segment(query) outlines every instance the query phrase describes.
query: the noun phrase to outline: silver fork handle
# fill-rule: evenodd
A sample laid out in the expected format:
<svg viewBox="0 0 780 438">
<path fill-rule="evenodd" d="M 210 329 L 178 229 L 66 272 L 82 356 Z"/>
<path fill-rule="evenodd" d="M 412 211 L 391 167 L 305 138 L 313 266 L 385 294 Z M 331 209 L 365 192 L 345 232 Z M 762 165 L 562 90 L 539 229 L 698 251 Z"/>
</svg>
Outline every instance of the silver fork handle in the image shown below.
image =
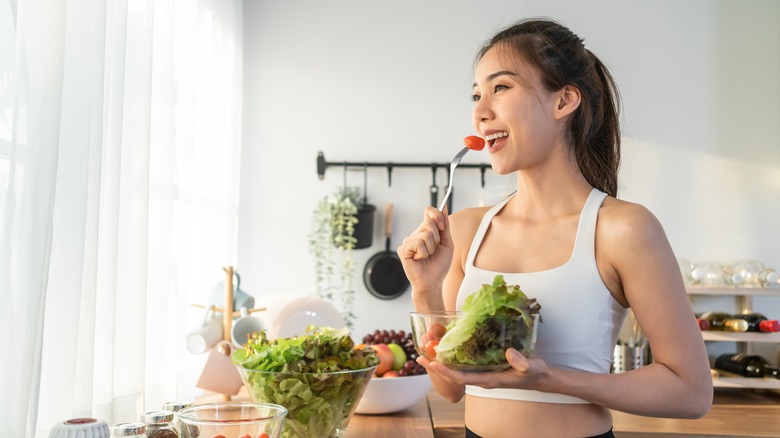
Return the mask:
<svg viewBox="0 0 780 438">
<path fill-rule="evenodd" d="M 447 189 L 442 201 L 438 208 L 439 211 L 443 211 L 443 209 L 447 202 L 452 190 L 452 188 L 454 177 L 454 171 L 456 166 L 451 166 L 451 168 L 449 177 L 449 181 Z"/>
</svg>

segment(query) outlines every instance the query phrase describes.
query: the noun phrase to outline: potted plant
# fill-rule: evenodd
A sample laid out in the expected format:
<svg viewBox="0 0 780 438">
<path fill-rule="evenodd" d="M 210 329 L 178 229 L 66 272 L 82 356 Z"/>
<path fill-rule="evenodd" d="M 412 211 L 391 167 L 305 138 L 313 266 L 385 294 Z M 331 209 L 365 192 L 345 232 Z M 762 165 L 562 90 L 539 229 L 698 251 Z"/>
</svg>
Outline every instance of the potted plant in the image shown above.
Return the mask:
<svg viewBox="0 0 780 438">
<path fill-rule="evenodd" d="M 354 290 L 352 285 L 354 274 L 353 250 L 370 246 L 373 233 L 373 214 L 375 207 L 364 202 L 365 198 L 361 197 L 357 188 L 349 187 L 341 187 L 334 193 L 323 198 L 314 210 L 312 228 L 309 238 L 310 253 L 315 257 L 315 277 L 316 291 L 319 296 L 332 302 L 339 297 L 342 310 L 342 315 L 348 327 L 352 328 L 355 316 L 353 311 L 354 297 Z"/>
</svg>

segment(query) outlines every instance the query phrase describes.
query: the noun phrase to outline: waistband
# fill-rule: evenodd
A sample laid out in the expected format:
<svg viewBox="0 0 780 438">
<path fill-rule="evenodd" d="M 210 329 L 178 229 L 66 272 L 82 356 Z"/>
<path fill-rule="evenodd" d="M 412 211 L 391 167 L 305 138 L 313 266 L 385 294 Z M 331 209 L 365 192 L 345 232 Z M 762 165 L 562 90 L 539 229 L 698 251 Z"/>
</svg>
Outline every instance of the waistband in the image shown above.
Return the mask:
<svg viewBox="0 0 780 438">
<path fill-rule="evenodd" d="M 611 427 L 610 430 L 602 434 L 596 435 L 597 436 L 587 437 L 590 438 L 615 438 L 615 436 Z M 465 427 L 465 438 L 482 438 L 481 436 L 477 434 L 472 431 L 467 427 Z"/>
<path fill-rule="evenodd" d="M 542 392 L 541 391 L 503 388 L 486 389 L 478 386 L 466 385 L 465 394 L 477 397 L 499 399 L 548 403 L 575 404 L 591 404 L 589 402 L 579 398 L 562 394 Z"/>
</svg>

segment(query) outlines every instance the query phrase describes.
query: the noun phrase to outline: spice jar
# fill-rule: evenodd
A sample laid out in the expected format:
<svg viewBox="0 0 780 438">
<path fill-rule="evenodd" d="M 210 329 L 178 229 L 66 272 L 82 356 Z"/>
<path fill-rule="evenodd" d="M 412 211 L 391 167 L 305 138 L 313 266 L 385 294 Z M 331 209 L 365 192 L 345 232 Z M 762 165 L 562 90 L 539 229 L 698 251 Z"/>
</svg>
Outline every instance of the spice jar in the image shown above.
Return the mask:
<svg viewBox="0 0 780 438">
<path fill-rule="evenodd" d="M 178 438 L 179 435 L 173 423 L 174 417 L 174 413 L 168 410 L 161 410 L 159 411 L 151 411 L 142 415 L 142 420 L 147 426 L 146 437 L 151 438 Z"/>
<path fill-rule="evenodd" d="M 191 403 L 189 402 L 174 401 L 170 401 L 162 404 L 162 409 L 176 413 L 183 409 L 191 407 Z M 180 433 L 181 427 L 180 423 L 177 418 L 175 414 L 174 416 L 173 425 L 176 431 Z"/>
<path fill-rule="evenodd" d="M 146 433 L 147 427 L 145 423 L 137 422 L 129 422 L 127 423 L 118 423 L 113 425 L 110 429 L 110 437 L 139 438 L 146 438 Z"/>
<path fill-rule="evenodd" d="M 161 409 L 169 411 L 176 413 L 182 409 L 190 407 L 192 403 L 186 402 L 176 401 L 164 402 Z"/>
</svg>

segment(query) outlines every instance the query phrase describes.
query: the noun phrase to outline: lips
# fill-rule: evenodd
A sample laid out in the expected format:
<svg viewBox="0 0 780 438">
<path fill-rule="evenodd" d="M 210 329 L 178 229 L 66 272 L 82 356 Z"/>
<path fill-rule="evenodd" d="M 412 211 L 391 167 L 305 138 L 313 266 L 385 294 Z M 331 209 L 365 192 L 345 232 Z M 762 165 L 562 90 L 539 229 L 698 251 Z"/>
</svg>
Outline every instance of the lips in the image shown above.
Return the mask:
<svg viewBox="0 0 780 438">
<path fill-rule="evenodd" d="M 507 131 L 493 131 L 485 135 L 488 147 L 488 151 L 491 153 L 497 152 L 505 146 L 508 140 L 508 135 L 509 135 Z"/>
</svg>

